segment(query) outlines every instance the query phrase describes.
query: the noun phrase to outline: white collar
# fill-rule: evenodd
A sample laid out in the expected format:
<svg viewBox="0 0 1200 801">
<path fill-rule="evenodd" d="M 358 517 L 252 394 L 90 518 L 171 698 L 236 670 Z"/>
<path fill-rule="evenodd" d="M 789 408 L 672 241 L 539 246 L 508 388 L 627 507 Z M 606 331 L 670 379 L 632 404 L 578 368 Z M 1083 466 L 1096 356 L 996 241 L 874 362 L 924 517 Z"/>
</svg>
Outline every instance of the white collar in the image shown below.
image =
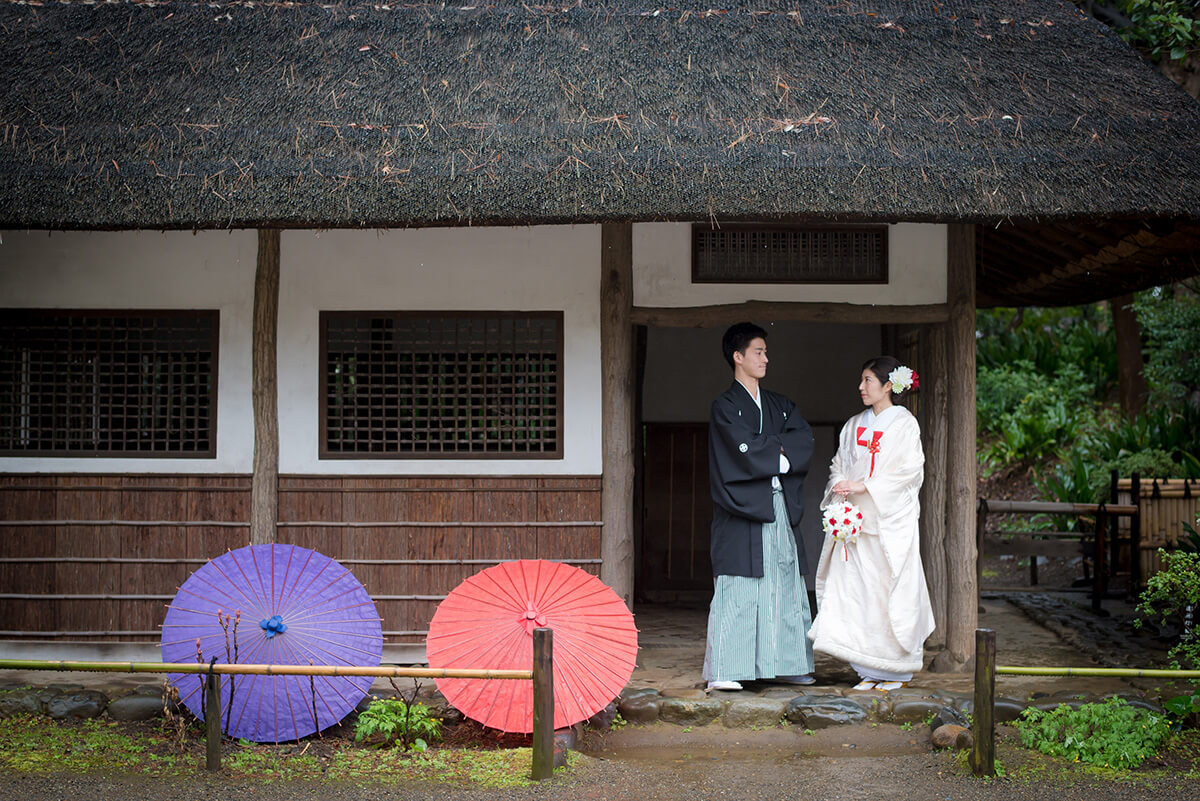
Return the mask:
<svg viewBox="0 0 1200 801">
<path fill-rule="evenodd" d="M 897 405 L 892 405 L 877 416 L 872 407 L 865 410 L 863 421 L 864 427 L 882 433 L 893 423 L 899 418 L 902 407 Z"/>
</svg>

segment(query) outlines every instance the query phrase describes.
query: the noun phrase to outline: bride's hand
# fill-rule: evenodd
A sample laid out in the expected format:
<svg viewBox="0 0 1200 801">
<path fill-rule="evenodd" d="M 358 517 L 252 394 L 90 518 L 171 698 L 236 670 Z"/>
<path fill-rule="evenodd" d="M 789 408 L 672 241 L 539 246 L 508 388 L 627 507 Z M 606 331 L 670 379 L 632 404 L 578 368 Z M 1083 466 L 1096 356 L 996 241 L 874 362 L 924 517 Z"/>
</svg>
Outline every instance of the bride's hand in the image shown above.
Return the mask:
<svg viewBox="0 0 1200 801">
<path fill-rule="evenodd" d="M 836 483 L 832 488 L 832 492 L 845 497 L 851 494 L 862 493 L 866 491 L 865 485 L 861 482 L 843 480 Z"/>
</svg>

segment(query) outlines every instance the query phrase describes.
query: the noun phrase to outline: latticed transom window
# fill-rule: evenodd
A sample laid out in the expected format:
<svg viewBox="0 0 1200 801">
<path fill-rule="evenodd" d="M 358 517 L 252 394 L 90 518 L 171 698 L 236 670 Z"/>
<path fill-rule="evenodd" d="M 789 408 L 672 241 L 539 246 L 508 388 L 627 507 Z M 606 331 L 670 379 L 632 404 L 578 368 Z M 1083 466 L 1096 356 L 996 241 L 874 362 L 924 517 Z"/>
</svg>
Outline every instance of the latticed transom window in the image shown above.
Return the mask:
<svg viewBox="0 0 1200 801">
<path fill-rule="evenodd" d="M 887 226 L 826 226 L 820 227 L 736 224 L 717 227 L 697 223 L 692 231 L 693 281 L 699 283 L 887 283 Z"/>
<path fill-rule="evenodd" d="M 211 457 L 215 455 L 216 383 L 219 326 L 217 311 L 81 311 L 0 309 L 0 452 L 6 455 Z"/>
<path fill-rule="evenodd" d="M 562 312 L 385 312 L 322 312 L 321 317 L 322 381 L 321 457 L 488 457 L 511 458 L 561 457 L 562 450 Z"/>
</svg>

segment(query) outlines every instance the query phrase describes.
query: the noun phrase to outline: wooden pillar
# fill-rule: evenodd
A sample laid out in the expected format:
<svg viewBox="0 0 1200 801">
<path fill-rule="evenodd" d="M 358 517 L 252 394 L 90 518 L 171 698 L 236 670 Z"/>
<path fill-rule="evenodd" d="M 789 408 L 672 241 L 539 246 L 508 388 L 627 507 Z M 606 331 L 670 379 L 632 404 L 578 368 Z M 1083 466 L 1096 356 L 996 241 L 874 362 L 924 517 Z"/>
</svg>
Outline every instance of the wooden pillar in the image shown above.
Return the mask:
<svg viewBox="0 0 1200 801">
<path fill-rule="evenodd" d="M 632 226 L 627 223 L 604 223 L 602 227 L 601 330 L 603 470 L 602 495 L 601 579 L 632 608 L 634 561 L 633 516 L 633 416 L 635 373 L 634 368 L 632 256 Z"/>
<path fill-rule="evenodd" d="M 1116 343 L 1118 367 L 1118 383 L 1120 406 L 1126 417 L 1131 420 L 1137 417 L 1145 405 L 1148 394 L 1148 386 L 1144 375 L 1141 336 L 1140 328 L 1133 308 L 1134 298 L 1131 293 L 1111 299 L 1110 303 Z"/>
<path fill-rule="evenodd" d="M 948 294 L 949 320 L 946 326 L 947 380 L 954 380 L 955 390 L 947 396 L 946 492 L 947 516 L 945 551 L 947 577 L 945 649 L 934 660 L 933 669 L 939 671 L 961 671 L 969 668 L 974 652 L 974 641 L 978 615 L 975 528 L 977 466 L 976 443 L 975 273 L 976 267 L 976 230 L 971 224 L 950 224 L 948 228 Z"/>
<path fill-rule="evenodd" d="M 278 502 L 278 455 L 279 447 L 277 385 L 277 327 L 280 272 L 280 231 L 275 229 L 263 229 L 258 232 L 258 251 L 255 283 L 253 315 L 252 402 L 254 421 L 254 454 L 252 483 L 250 544 L 267 544 L 276 541 Z"/>
<path fill-rule="evenodd" d="M 920 421 L 924 437 L 925 477 L 921 492 L 921 554 L 937 628 L 926 641 L 927 649 L 941 649 L 946 639 L 947 568 L 945 544 L 946 524 L 946 479 L 947 411 L 949 379 L 946 357 L 946 331 L 943 323 L 923 326 L 920 336 Z"/>
</svg>

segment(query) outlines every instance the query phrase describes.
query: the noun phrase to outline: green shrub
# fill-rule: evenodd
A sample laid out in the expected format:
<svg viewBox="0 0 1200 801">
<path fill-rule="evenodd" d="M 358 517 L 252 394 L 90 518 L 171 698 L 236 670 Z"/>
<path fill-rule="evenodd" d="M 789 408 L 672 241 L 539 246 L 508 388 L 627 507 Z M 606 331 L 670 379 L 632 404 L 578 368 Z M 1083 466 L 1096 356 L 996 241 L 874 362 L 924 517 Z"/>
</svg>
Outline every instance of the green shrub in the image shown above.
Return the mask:
<svg viewBox="0 0 1200 801">
<path fill-rule="evenodd" d="M 1132 769 L 1154 755 L 1170 736 L 1171 728 L 1166 718 L 1141 708 L 1130 706 L 1124 699 L 1113 698 L 1104 702 L 1085 704 L 1076 710 L 1064 705 L 1049 711 L 1028 708 L 1017 723 L 1022 745 L 1049 755 L 1120 770 Z"/>
<path fill-rule="evenodd" d="M 1200 636 L 1189 620 L 1189 614 L 1200 612 L 1200 553 L 1187 550 L 1167 551 L 1159 548 L 1163 568 L 1148 579 L 1146 588 L 1141 594 L 1137 609 L 1146 617 L 1159 623 L 1179 625 L 1181 636 L 1168 653 L 1173 668 L 1181 669 L 1200 669 Z"/>
<path fill-rule="evenodd" d="M 1144 370 L 1150 392 L 1150 403 L 1170 407 L 1185 402 L 1194 409 L 1200 402 L 1200 294 L 1186 282 L 1177 286 L 1160 288 L 1139 294 L 1135 306 L 1137 317 L 1148 344 L 1147 351 L 1149 357 Z"/>
<path fill-rule="evenodd" d="M 424 704 L 407 701 L 403 699 L 375 699 L 359 716 L 356 724 L 355 739 L 359 742 L 377 737 L 381 738 L 381 745 L 397 744 L 406 749 L 425 751 L 429 742 L 441 739 L 441 721 L 432 710 Z"/>
</svg>

